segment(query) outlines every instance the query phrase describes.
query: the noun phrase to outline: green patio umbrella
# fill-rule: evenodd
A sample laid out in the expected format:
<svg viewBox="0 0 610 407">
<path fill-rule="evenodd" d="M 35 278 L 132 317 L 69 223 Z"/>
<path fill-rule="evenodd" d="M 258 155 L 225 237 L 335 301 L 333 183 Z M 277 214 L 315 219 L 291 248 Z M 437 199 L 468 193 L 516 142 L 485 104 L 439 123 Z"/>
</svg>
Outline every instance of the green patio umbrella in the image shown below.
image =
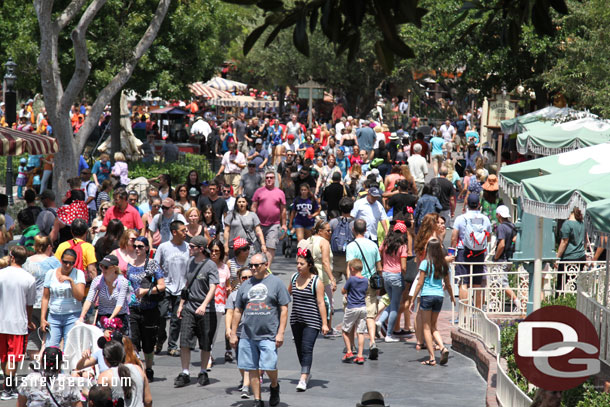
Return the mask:
<svg viewBox="0 0 610 407">
<path fill-rule="evenodd" d="M 604 143 L 610 141 L 610 123 L 603 120 L 592 118 L 586 118 L 562 123 L 555 124 L 551 121 L 534 122 L 526 125 L 527 131 L 519 134 L 517 138 L 517 149 L 522 154 L 532 153 L 545 156 L 557 154 L 581 148 Z"/>
<path fill-rule="evenodd" d="M 503 133 L 508 134 L 520 133 L 527 130 L 525 125 L 543 120 L 548 120 L 572 114 L 577 114 L 578 112 L 569 108 L 560 108 L 553 106 L 549 106 L 542 109 L 532 112 L 510 119 L 501 121 L 501 128 Z"/>
</svg>

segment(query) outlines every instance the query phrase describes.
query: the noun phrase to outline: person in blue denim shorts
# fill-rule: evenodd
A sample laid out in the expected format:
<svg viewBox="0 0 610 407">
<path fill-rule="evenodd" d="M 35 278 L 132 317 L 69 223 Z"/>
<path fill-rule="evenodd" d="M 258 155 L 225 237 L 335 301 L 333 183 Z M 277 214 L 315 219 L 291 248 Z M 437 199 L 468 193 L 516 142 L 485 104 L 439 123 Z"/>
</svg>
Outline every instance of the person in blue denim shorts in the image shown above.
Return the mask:
<svg viewBox="0 0 610 407">
<path fill-rule="evenodd" d="M 446 254 L 439 239 L 434 238 L 429 240 L 426 250 L 426 258 L 420 263 L 419 270 L 420 274 L 414 297 L 416 299 L 421 290 L 420 309 L 418 310 L 422 313 L 424 339 L 429 353 L 429 360 L 422 362 L 423 365 L 432 366 L 436 365 L 436 361 L 434 351 L 434 341 L 441 347 L 441 357 L 440 364 L 445 365 L 448 360 L 449 352 L 443 343 L 441 335 L 436 326 L 439 315 L 442 307 L 444 296 L 444 289 L 448 291 L 451 301 L 455 304 L 449 273 L 449 267 L 445 257 Z"/>
<path fill-rule="evenodd" d="M 238 368 L 249 372 L 251 379 L 250 383 L 254 399 L 254 407 L 261 407 L 265 405 L 261 398 L 261 391 L 259 378 L 259 369 L 266 371 L 271 380 L 269 405 L 277 406 L 280 402 L 277 362 L 277 349 L 284 343 L 284 333 L 287 322 L 290 297 L 288 290 L 280 278 L 267 272 L 268 260 L 264 253 L 258 253 L 251 258 L 249 266 L 253 274 L 252 278 L 243 282 L 236 296 L 230 339 L 230 343 L 235 348 L 239 342 L 238 354 L 239 352 Z M 241 320 L 241 335 L 238 341 L 236 333 Z"/>
</svg>

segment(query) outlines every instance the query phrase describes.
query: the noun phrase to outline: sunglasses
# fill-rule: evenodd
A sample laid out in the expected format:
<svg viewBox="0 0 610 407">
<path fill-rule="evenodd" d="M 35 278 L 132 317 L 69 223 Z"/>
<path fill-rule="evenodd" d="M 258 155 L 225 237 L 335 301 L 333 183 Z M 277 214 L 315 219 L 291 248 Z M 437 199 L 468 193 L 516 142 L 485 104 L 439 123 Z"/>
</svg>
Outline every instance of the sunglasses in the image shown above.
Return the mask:
<svg viewBox="0 0 610 407">
<path fill-rule="evenodd" d="M 133 237 L 135 238 L 130 238 L 127 240 L 131 241 L 134 241 L 138 238 Z"/>
<path fill-rule="evenodd" d="M 252 277 L 250 276 L 242 276 L 241 279 L 241 281 L 245 281 L 249 279 L 250 278 Z"/>
<path fill-rule="evenodd" d="M 67 266 L 71 266 L 75 264 L 75 261 L 70 261 L 62 260 L 62 263 Z"/>
<path fill-rule="evenodd" d="M 249 268 L 256 268 L 266 263 L 250 263 L 249 266 Z"/>
<path fill-rule="evenodd" d="M 209 252 L 214 253 L 219 253 L 222 251 L 219 249 L 213 249 Z"/>
<path fill-rule="evenodd" d="M 152 208 L 159 208 L 162 206 L 160 205 L 151 205 Z"/>
<path fill-rule="evenodd" d="M 163 210 L 167 210 L 171 209 L 171 207 L 163 206 L 162 207 Z"/>
<path fill-rule="evenodd" d="M 139 249 L 144 249 L 147 247 L 144 245 L 134 245 L 134 249 L 138 250 Z"/>
<path fill-rule="evenodd" d="M 264 178 L 268 179 L 273 179 L 276 177 L 272 176 L 268 176 Z"/>
</svg>

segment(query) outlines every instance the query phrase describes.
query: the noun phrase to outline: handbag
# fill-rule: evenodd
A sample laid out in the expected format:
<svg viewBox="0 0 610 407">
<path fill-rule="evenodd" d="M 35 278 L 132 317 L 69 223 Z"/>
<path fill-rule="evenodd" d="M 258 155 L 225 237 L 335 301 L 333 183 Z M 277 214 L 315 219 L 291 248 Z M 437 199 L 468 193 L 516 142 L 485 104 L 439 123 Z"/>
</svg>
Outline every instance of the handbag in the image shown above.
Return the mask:
<svg viewBox="0 0 610 407">
<path fill-rule="evenodd" d="M 416 278 L 419 272 L 419 270 L 416 256 L 413 256 L 407 259 L 407 266 L 405 276 L 405 282 L 409 284 L 412 284 Z"/>
<path fill-rule="evenodd" d="M 238 214 L 236 215 L 234 214 L 233 216 L 238 216 L 242 229 L 245 231 L 247 239 L 250 244 L 255 250 L 256 252 L 260 252 L 261 247 L 256 236 L 253 239 L 250 234 L 250 229 L 246 229 L 243 223 L 242 216 Z"/>
<path fill-rule="evenodd" d="M 203 264 L 198 267 L 197 271 L 193 277 L 190 282 L 189 281 L 186 288 L 182 290 L 181 295 L 181 299 L 185 301 L 189 301 L 190 294 L 190 290 L 195 280 L 197 279 L 200 272 L 202 268 Z M 209 286 L 206 281 L 206 284 L 208 288 L 206 291 L 209 291 Z M 206 262 L 208 261 L 210 260 L 206 260 Z"/>
<path fill-rule="evenodd" d="M 141 281 L 140 288 L 149 289 L 145 296 L 147 302 L 155 302 L 157 303 L 163 300 L 165 296 L 165 292 L 157 292 L 156 294 L 152 294 L 152 289 L 156 286 L 158 291 L 158 280 L 154 277 L 154 274 L 149 275 L 145 275 Z M 145 262 L 144 269 L 147 270 L 147 266 L 149 261 L 148 257 Z"/>
<path fill-rule="evenodd" d="M 369 286 L 373 289 L 377 290 L 383 288 L 384 286 L 384 282 L 382 276 L 381 276 L 375 271 L 371 276 L 369 279 Z M 368 263 L 364 254 L 359 244 L 354 240 L 360 251 L 363 260 L 366 266 L 367 270 L 370 270 Z"/>
</svg>

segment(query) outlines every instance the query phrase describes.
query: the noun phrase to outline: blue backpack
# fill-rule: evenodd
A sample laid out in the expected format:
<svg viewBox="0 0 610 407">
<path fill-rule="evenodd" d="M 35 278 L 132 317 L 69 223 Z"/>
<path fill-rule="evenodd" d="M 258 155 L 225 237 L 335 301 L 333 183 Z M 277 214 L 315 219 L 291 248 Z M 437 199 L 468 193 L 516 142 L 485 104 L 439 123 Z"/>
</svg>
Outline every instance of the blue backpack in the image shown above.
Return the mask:
<svg viewBox="0 0 610 407">
<path fill-rule="evenodd" d="M 341 216 L 338 224 L 332 232 L 330 243 L 333 254 L 345 254 L 347 244 L 354 240 L 354 237 L 350 225 L 350 220 Z"/>
</svg>

